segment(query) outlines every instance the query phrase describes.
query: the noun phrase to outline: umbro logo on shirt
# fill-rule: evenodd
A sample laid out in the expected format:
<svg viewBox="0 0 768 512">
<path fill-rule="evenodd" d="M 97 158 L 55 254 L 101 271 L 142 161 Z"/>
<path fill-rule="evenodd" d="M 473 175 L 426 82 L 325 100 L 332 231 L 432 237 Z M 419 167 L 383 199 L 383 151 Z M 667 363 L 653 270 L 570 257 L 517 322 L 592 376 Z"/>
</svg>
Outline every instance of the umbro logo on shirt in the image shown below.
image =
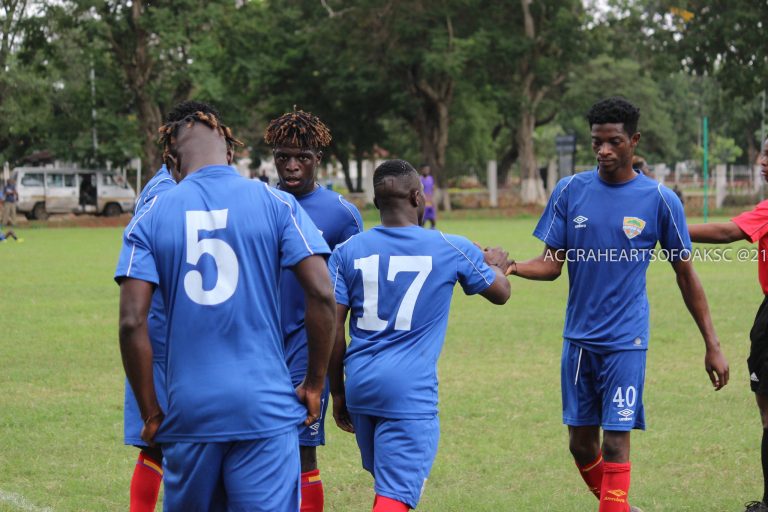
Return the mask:
<svg viewBox="0 0 768 512">
<path fill-rule="evenodd" d="M 588 218 L 584 216 L 580 215 L 573 219 L 573 221 L 576 229 L 581 228 L 585 228 L 587 227 L 586 223 L 588 220 Z"/>
</svg>

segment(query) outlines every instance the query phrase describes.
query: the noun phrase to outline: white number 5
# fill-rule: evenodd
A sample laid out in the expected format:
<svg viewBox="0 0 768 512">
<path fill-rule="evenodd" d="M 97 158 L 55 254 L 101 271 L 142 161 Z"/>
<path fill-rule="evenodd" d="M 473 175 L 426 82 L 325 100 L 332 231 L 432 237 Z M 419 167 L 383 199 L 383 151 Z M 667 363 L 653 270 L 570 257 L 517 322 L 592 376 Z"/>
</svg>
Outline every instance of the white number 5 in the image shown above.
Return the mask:
<svg viewBox="0 0 768 512">
<path fill-rule="evenodd" d="M 222 240 L 213 238 L 199 239 L 199 232 L 225 229 L 227 224 L 228 209 L 209 211 L 186 211 L 186 262 L 192 265 L 197 265 L 202 255 L 207 254 L 213 257 L 217 268 L 217 279 L 213 288 L 209 290 L 203 289 L 203 278 L 201 272 L 197 270 L 191 270 L 184 276 L 184 289 L 191 300 L 202 305 L 216 305 L 224 302 L 234 294 L 237 286 L 239 275 L 239 267 L 236 255 L 232 248 Z"/>
<path fill-rule="evenodd" d="M 413 314 L 418 296 L 432 268 L 432 256 L 391 256 L 387 276 L 387 281 L 394 281 L 399 272 L 417 272 L 416 276 L 404 295 L 397 312 L 394 326 L 394 330 L 410 330 Z M 362 330 L 375 331 L 385 330 L 389 322 L 378 317 L 378 277 L 379 255 L 373 255 L 368 257 L 354 260 L 354 267 L 363 273 L 363 292 L 364 297 L 363 306 L 363 316 L 357 319 L 357 327 Z"/>
</svg>

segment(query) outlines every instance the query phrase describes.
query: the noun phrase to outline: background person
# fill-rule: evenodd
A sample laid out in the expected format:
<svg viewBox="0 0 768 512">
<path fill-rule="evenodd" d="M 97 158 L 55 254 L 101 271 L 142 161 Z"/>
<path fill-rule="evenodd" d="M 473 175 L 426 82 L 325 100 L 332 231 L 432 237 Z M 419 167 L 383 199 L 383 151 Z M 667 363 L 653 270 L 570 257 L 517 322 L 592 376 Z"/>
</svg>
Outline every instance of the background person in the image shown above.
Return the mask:
<svg viewBox="0 0 768 512">
<path fill-rule="evenodd" d="M 432 229 L 436 227 L 437 208 L 434 201 L 435 183 L 434 178 L 431 174 L 431 167 L 425 163 L 420 166 L 421 182 L 424 188 L 425 206 L 422 225 L 427 221 L 429 221 Z"/>
<path fill-rule="evenodd" d="M 14 178 L 10 178 L 3 188 L 3 208 L 2 225 L 9 226 L 16 226 L 16 221 L 18 194 Z"/>
<path fill-rule="evenodd" d="M 764 297 L 758 309 L 750 334 L 750 352 L 747 362 L 750 379 L 750 387 L 755 396 L 757 406 L 759 410 L 763 429 L 761 448 L 761 461 L 764 487 L 762 500 L 745 503 L 745 512 L 768 512 L 768 200 L 759 203 L 753 210 L 740 214 L 727 222 L 692 225 L 688 227 L 692 241 L 704 243 L 729 243 L 740 240 L 748 240 L 753 243 L 758 242 L 758 278 Z M 768 139 L 765 139 L 759 159 L 763 179 L 768 181 Z"/>
</svg>

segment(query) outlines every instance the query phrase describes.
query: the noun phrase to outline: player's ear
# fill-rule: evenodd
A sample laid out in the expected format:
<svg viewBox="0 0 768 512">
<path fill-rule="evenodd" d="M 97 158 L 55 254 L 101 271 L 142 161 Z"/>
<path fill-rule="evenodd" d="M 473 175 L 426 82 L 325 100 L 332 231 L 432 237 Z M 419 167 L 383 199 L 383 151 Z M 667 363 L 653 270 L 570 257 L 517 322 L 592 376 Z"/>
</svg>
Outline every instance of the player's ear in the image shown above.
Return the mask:
<svg viewBox="0 0 768 512">
<path fill-rule="evenodd" d="M 315 155 L 316 159 L 316 164 L 319 164 L 321 161 L 323 156 L 323 152 L 321 151 L 317 151 Z"/>
<path fill-rule="evenodd" d="M 641 136 L 640 132 L 635 132 L 632 136 L 630 140 L 631 141 L 631 145 L 633 148 L 637 146 L 639 142 Z"/>
<path fill-rule="evenodd" d="M 228 147 L 227 152 L 227 163 L 228 165 L 232 165 L 233 160 L 234 156 L 234 152 L 232 147 Z"/>
<path fill-rule="evenodd" d="M 421 200 L 423 196 L 422 190 L 418 189 L 412 189 L 409 195 L 409 199 L 412 206 L 417 207 L 421 204 Z"/>
</svg>

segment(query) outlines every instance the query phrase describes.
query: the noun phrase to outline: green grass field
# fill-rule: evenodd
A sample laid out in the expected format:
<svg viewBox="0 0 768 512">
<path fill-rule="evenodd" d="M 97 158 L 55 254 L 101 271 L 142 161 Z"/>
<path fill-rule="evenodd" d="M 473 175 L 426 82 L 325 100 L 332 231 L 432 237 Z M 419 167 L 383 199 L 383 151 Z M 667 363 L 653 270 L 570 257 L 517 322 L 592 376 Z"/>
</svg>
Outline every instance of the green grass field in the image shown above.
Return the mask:
<svg viewBox="0 0 768 512">
<path fill-rule="evenodd" d="M 25 244 L 0 243 L 0 511 L 111 511 L 128 509 L 128 485 L 138 450 L 122 445 L 123 375 L 117 341 L 118 288 L 111 280 L 122 234 L 120 229 L 72 229 L 20 229 Z M 552 284 L 512 280 L 513 297 L 502 308 L 457 291 L 440 368 L 441 420 L 442 432 L 439 453 L 419 509 L 423 511 L 596 511 L 597 503 L 581 481 L 568 452 L 566 431 L 560 420 L 559 365 L 567 280 L 565 276 Z M 743 502 L 761 496 L 759 456 L 760 425 L 745 371 L 749 329 L 762 296 L 756 281 L 756 263 L 705 263 L 696 265 L 709 298 L 720 340 L 731 363 L 732 381 L 722 392 L 713 392 L 703 369 L 703 344 L 678 292 L 670 265 L 656 261 L 648 273 L 652 329 L 645 397 L 648 431 L 633 434 L 631 500 L 648 512 L 737 511 Z M 328 445 L 319 454 L 328 511 L 368 511 L 373 498 L 371 477 L 362 470 L 353 437 L 339 430 L 327 421 Z M 504 245 L 516 259 L 532 258 L 542 247 L 530 234 L 536 219 L 494 219 L 440 221 L 442 230 L 466 235 L 484 245 Z"/>
</svg>

